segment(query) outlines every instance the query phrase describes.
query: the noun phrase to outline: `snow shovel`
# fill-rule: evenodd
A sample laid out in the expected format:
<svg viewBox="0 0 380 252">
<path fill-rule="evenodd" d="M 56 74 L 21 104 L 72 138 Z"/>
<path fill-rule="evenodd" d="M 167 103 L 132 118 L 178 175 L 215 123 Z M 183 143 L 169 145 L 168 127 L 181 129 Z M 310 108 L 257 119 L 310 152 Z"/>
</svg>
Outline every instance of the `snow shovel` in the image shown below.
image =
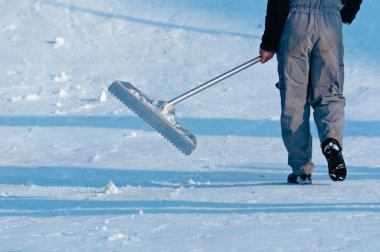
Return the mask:
<svg viewBox="0 0 380 252">
<path fill-rule="evenodd" d="M 261 57 L 257 57 L 207 82 L 198 86 L 183 94 L 171 100 L 167 101 L 154 100 L 149 98 L 137 89 L 135 86 L 128 82 L 116 81 L 111 84 L 107 90 L 133 111 L 146 122 L 182 152 L 186 155 L 190 155 L 196 148 L 196 137 L 190 132 L 181 126 L 175 119 L 175 105 L 180 102 L 198 93 L 247 68 L 259 62 Z"/>
</svg>

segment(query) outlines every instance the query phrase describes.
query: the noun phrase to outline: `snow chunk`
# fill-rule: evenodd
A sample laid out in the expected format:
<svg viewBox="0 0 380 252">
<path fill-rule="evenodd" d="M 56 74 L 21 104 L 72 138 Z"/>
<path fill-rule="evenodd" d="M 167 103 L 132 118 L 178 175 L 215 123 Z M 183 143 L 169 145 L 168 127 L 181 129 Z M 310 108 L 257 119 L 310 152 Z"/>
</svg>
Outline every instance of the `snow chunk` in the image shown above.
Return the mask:
<svg viewBox="0 0 380 252">
<path fill-rule="evenodd" d="M 62 115 L 65 113 L 62 113 L 59 109 L 55 111 L 54 114 L 58 115 Z"/>
<path fill-rule="evenodd" d="M 277 116 L 274 116 L 269 119 L 270 121 L 274 121 L 275 122 L 280 121 L 281 117 L 280 115 L 275 115 Z"/>
<path fill-rule="evenodd" d="M 107 240 L 107 241 L 112 242 L 121 240 L 125 238 L 125 236 L 121 233 L 117 233 L 113 235 L 108 237 Z"/>
<path fill-rule="evenodd" d="M 3 197 L 7 197 L 8 195 L 8 194 L 4 192 L 0 192 L 0 196 Z"/>
<path fill-rule="evenodd" d="M 60 37 L 56 37 L 54 41 L 54 48 L 57 48 L 62 46 L 66 43 L 65 42 L 64 38 Z"/>
<path fill-rule="evenodd" d="M 64 72 L 63 72 L 60 74 L 55 76 L 54 78 L 54 82 L 65 82 L 69 80 L 71 78 Z"/>
<path fill-rule="evenodd" d="M 139 136 L 140 135 L 136 132 L 130 132 L 124 136 L 127 138 L 135 138 Z"/>
<path fill-rule="evenodd" d="M 107 95 L 105 91 L 103 89 L 99 96 L 99 101 L 102 102 L 106 102 L 107 100 Z"/>
<path fill-rule="evenodd" d="M 36 94 L 29 94 L 31 95 L 27 95 L 25 98 L 25 100 L 30 101 L 35 101 L 40 99 L 40 97 Z"/>
<path fill-rule="evenodd" d="M 13 24 L 11 24 L 9 25 L 3 26 L 0 30 L 0 32 L 11 31 L 17 30 L 18 29 L 17 25 Z"/>
<path fill-rule="evenodd" d="M 174 197 L 178 196 L 181 192 L 183 189 L 183 188 L 181 185 L 179 188 L 175 189 L 175 191 L 171 193 L 171 196 Z"/>
<path fill-rule="evenodd" d="M 101 157 L 100 154 L 97 154 L 92 157 L 92 162 L 98 162 L 99 161 Z"/>
<path fill-rule="evenodd" d="M 93 108 L 93 106 L 89 104 L 86 104 L 80 107 L 82 109 L 88 110 Z"/>
<path fill-rule="evenodd" d="M 198 185 L 201 183 L 196 182 L 192 179 L 189 179 L 188 184 L 189 185 Z"/>
<path fill-rule="evenodd" d="M 66 90 L 63 89 L 58 92 L 59 97 L 61 97 L 62 98 L 67 96 L 68 94 Z"/>
<path fill-rule="evenodd" d="M 23 98 L 19 97 L 12 97 L 11 100 L 13 102 L 17 102 L 21 100 Z"/>
<path fill-rule="evenodd" d="M 112 194 L 116 194 L 120 193 L 120 191 L 112 181 L 109 181 L 105 190 L 105 194 L 111 195 Z"/>
</svg>

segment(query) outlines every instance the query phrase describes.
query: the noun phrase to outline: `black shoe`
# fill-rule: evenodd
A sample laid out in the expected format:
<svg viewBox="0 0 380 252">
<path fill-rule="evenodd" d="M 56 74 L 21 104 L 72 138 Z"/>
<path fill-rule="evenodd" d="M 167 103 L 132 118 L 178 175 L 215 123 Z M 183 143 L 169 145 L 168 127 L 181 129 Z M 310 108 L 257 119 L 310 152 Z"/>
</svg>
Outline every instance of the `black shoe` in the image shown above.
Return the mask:
<svg viewBox="0 0 380 252">
<path fill-rule="evenodd" d="M 287 178 L 288 183 L 297 184 L 303 185 L 312 184 L 312 181 L 311 174 L 306 175 L 306 174 L 301 175 L 297 175 L 293 173 L 291 173 L 290 175 L 289 173 L 288 180 Z"/>
<path fill-rule="evenodd" d="M 327 139 L 322 145 L 322 149 L 323 153 L 327 160 L 328 164 L 329 174 L 330 178 L 334 181 L 341 181 L 345 180 L 347 173 L 347 171 L 345 163 L 342 154 L 342 150 L 338 142 L 334 139 Z"/>
</svg>

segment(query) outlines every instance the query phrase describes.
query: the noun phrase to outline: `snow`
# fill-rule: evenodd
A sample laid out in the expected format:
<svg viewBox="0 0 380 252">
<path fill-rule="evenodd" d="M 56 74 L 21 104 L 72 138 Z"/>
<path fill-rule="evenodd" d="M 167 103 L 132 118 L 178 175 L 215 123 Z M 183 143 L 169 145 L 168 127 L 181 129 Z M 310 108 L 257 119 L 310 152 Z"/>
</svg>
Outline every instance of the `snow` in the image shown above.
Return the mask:
<svg viewBox="0 0 380 252">
<path fill-rule="evenodd" d="M 314 127 L 314 162 L 316 166 L 313 186 L 292 186 L 285 183 L 289 170 L 279 128 L 279 95 L 274 85 L 277 81 L 276 60 L 264 65 L 256 65 L 223 82 L 176 105 L 176 121 L 197 136 L 198 147 L 191 156 L 185 156 L 137 117 L 105 90 L 115 80 L 131 82 L 152 100 L 169 100 L 256 56 L 264 24 L 266 1 L 234 0 L 110 0 L 106 1 L 62 0 L 34 0 L 14 1 L 0 0 L 1 83 L 0 88 L 0 152 L 0 251 L 354 251 L 377 251 L 379 246 L 380 203 L 380 115 L 377 110 L 380 90 L 379 55 L 379 0 L 366 0 L 355 22 L 344 28 L 345 44 L 345 93 L 347 100 L 344 156 L 349 167 L 348 180 L 340 184 L 330 181 Z"/>
<path fill-rule="evenodd" d="M 107 238 L 108 241 L 111 242 L 112 242 L 124 239 L 126 237 L 122 234 L 120 233 L 116 233 L 118 234 L 115 234 Z"/>
<path fill-rule="evenodd" d="M 30 94 L 32 95 L 27 95 L 25 98 L 25 100 L 30 101 L 35 101 L 39 99 L 39 96 L 36 94 Z"/>
<path fill-rule="evenodd" d="M 66 90 L 62 89 L 58 92 L 59 97 L 63 98 L 64 97 L 68 96 L 68 92 Z"/>
<path fill-rule="evenodd" d="M 57 48 L 62 46 L 65 45 L 65 41 L 64 38 L 60 37 L 56 37 L 54 43 L 54 48 Z"/>
<path fill-rule="evenodd" d="M 103 90 L 102 90 L 99 96 L 99 101 L 102 102 L 107 102 L 107 95 L 105 91 Z"/>
<path fill-rule="evenodd" d="M 54 76 L 54 82 L 65 82 L 69 80 L 70 78 L 65 72 L 61 72 L 60 74 Z"/>
<path fill-rule="evenodd" d="M 109 181 L 106 188 L 105 193 L 108 194 L 116 194 L 120 193 L 120 191 L 112 181 Z"/>
</svg>

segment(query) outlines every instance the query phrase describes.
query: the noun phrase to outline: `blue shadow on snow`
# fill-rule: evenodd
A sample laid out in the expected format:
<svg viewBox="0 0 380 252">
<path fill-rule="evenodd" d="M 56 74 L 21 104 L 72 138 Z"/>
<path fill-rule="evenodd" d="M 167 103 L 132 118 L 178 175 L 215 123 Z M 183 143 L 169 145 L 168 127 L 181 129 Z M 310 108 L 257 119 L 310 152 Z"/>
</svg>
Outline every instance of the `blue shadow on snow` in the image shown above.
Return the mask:
<svg viewBox="0 0 380 252">
<path fill-rule="evenodd" d="M 280 213 L 305 213 L 344 212 L 348 213 L 361 212 L 380 212 L 380 202 L 316 203 L 238 203 L 167 200 L 68 200 L 26 197 L 0 196 L 0 217 L 39 217 L 72 216 L 118 215 L 137 214 L 141 209 L 146 214 L 233 214 Z M 160 171 L 122 170 L 103 168 L 45 167 L 36 168 L 24 167 L 0 167 L 0 184 L 30 184 L 42 186 L 61 186 L 104 187 L 110 179 L 119 186 L 128 184 L 133 186 L 178 188 L 180 187 L 211 188 L 253 186 L 290 186 L 283 182 L 286 176 L 283 170 L 275 167 L 249 166 L 246 171 L 194 172 L 172 171 Z M 349 174 L 349 180 L 361 180 L 367 178 L 375 180 L 380 180 L 380 168 L 352 167 Z M 314 180 L 328 180 L 327 175 L 319 175 L 315 173 Z M 189 178 L 195 180 L 197 185 L 188 185 Z"/>
<path fill-rule="evenodd" d="M 142 209 L 145 214 L 243 214 L 272 213 L 311 213 L 316 212 L 320 213 L 333 212 L 344 212 L 348 213 L 361 212 L 380 212 L 380 202 L 359 202 L 337 203 L 260 203 L 240 203 L 206 202 L 180 201 L 175 200 L 131 201 L 77 200 L 61 200 L 36 198 L 0 197 L 0 217 L 13 217 L 17 216 L 32 217 L 76 216 L 115 215 L 138 214 Z"/>
<path fill-rule="evenodd" d="M 181 186 L 186 187 L 194 186 L 198 188 L 238 187 L 243 186 L 251 186 L 255 182 L 270 182 L 274 180 L 280 181 L 284 179 L 284 175 L 277 169 L 268 167 L 262 168 L 248 167 L 249 171 L 229 171 L 217 172 L 210 171 L 205 172 L 177 171 L 143 170 L 131 169 L 124 169 L 72 167 L 39 167 L 33 168 L 29 167 L 9 166 L 0 167 L 0 184 L 27 185 L 49 186 L 94 187 L 104 187 L 110 180 L 119 186 L 123 186 L 128 185 L 132 186 L 153 187 L 162 187 L 177 188 Z M 200 184 L 192 185 L 188 183 L 190 178 Z M 261 172 L 264 169 L 272 174 L 268 175 Z"/>
<path fill-rule="evenodd" d="M 87 117 L 79 116 L 2 116 L 0 119 L 0 126 L 17 127 L 77 127 L 100 128 L 128 129 L 132 130 L 153 131 L 146 123 L 136 116 L 91 116 Z M 230 135 L 254 137 L 281 137 L 280 129 L 280 125 L 279 121 L 263 120 L 235 119 L 197 118 L 178 118 L 179 123 L 196 135 L 226 136 Z M 380 137 L 380 122 L 376 121 L 358 121 L 346 120 L 344 135 L 347 137 Z M 313 136 L 317 136 L 317 132 L 313 123 L 311 123 Z"/>
<path fill-rule="evenodd" d="M 128 185 L 132 186 L 168 188 L 188 187 L 205 188 L 213 188 L 276 185 L 284 185 L 288 172 L 288 168 L 278 168 L 267 165 L 254 165 L 240 168 L 236 167 L 231 171 L 216 171 L 180 171 L 174 170 L 170 171 L 154 170 L 120 169 L 88 167 L 38 167 L 4 166 L 0 167 L 0 184 L 15 185 L 59 186 L 82 187 L 104 187 L 111 180 L 118 186 L 124 186 Z M 380 168 L 356 167 L 349 167 L 349 171 L 348 180 L 362 180 L 367 179 L 380 180 Z M 329 181 L 326 167 L 316 167 L 317 171 L 326 171 L 326 174 L 316 173 L 313 176 L 316 183 L 319 180 Z M 190 179 L 196 182 L 196 184 L 189 184 Z"/>
<path fill-rule="evenodd" d="M 251 39 L 258 39 L 261 37 L 259 36 L 245 33 L 229 31 L 210 29 L 184 25 L 180 25 L 173 23 L 167 23 L 149 20 L 147 19 L 132 17 L 125 15 L 105 12 L 101 11 L 73 5 L 49 1 L 43 1 L 44 5 L 49 5 L 57 8 L 61 8 L 68 9 L 73 12 L 81 13 L 85 13 L 89 14 L 103 18 L 117 19 L 122 20 L 133 23 L 138 23 L 138 24 L 167 29 L 178 29 L 193 32 L 203 33 L 207 34 L 216 35 L 225 35 L 244 38 Z"/>
</svg>

